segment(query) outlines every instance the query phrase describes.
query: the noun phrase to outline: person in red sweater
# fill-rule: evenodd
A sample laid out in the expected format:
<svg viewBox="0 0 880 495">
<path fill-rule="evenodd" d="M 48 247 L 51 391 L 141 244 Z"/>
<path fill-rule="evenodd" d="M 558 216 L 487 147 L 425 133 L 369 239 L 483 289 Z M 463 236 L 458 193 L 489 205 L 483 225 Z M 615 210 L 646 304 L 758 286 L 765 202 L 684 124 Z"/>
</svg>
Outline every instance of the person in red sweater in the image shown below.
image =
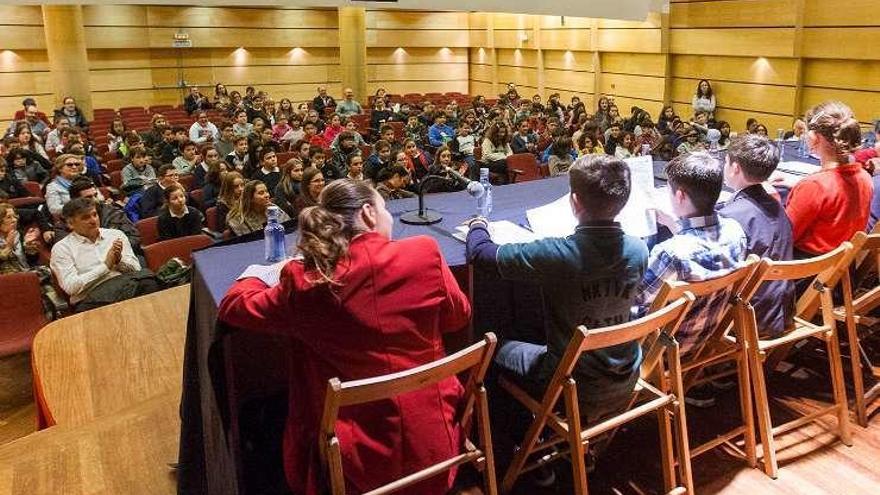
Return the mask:
<svg viewBox="0 0 880 495">
<path fill-rule="evenodd" d="M 850 240 L 855 233 L 864 229 L 867 224 L 873 192 L 872 180 L 861 163 L 849 161 L 850 154 L 859 147 L 861 140 L 859 124 L 850 108 L 841 102 L 829 101 L 812 108 L 806 115 L 808 129 L 807 140 L 811 150 L 820 157 L 821 170 L 804 178 L 794 186 L 788 196 L 786 211 L 792 223 L 795 258 L 804 258 L 826 253 L 838 247 L 842 242 Z"/>
<path fill-rule="evenodd" d="M 391 241 L 393 219 L 380 195 L 365 182 L 342 178 L 324 187 L 317 204 L 300 212 L 299 259 L 290 260 L 281 268 L 278 284 L 270 287 L 259 278 L 240 278 L 228 292 L 220 304 L 219 319 L 235 328 L 291 337 L 297 354 L 290 362 L 289 412 L 284 437 L 284 466 L 289 486 L 295 494 L 324 494 L 321 468 L 317 456 L 321 416 L 328 379 L 357 380 L 411 369 L 444 357 L 443 333 L 462 329 L 470 319 L 471 307 L 446 264 L 436 241 L 426 235 Z M 348 493 L 363 493 L 459 453 L 464 437 L 454 416 L 463 398 L 463 386 L 453 376 L 437 384 L 387 400 L 341 409 L 337 426 Z M 400 493 L 415 495 L 443 495 L 452 486 L 453 472 L 446 476 L 436 476 Z"/>
</svg>

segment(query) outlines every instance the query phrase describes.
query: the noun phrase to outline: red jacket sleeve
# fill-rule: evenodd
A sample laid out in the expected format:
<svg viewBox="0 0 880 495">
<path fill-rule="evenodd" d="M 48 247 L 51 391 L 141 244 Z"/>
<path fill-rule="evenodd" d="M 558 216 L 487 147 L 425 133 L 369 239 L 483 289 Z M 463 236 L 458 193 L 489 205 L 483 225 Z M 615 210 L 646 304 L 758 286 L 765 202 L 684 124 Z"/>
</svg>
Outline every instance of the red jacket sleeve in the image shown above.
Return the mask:
<svg viewBox="0 0 880 495">
<path fill-rule="evenodd" d="M 292 289 L 293 281 L 293 273 L 286 268 L 282 272 L 279 284 L 274 287 L 269 287 L 262 281 L 256 278 L 250 278 L 238 281 L 231 287 L 220 303 L 218 318 L 225 323 L 240 328 L 251 331 L 274 334 L 281 333 L 289 333 L 291 329 L 289 314 L 292 306 L 293 293 Z"/>
<path fill-rule="evenodd" d="M 440 316 L 440 330 L 445 333 L 458 331 L 467 325 L 471 317 L 471 305 L 469 299 L 463 292 L 459 286 L 457 281 L 439 251 L 439 246 L 434 246 L 438 251 L 442 281 L 444 288 L 445 296 L 441 305 Z"/>
</svg>

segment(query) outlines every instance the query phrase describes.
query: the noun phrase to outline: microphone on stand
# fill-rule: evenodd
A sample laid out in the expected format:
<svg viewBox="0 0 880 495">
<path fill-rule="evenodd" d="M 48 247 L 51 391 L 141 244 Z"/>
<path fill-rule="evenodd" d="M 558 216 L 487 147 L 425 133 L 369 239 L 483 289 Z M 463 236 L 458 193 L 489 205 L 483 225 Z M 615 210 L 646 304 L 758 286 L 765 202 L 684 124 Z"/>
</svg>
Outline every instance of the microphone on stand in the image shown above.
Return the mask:
<svg viewBox="0 0 880 495">
<path fill-rule="evenodd" d="M 401 222 L 411 225 L 428 225 L 439 223 L 444 218 L 437 212 L 425 208 L 424 202 L 425 186 L 430 183 L 439 182 L 453 183 L 462 186 L 464 186 L 469 195 L 475 198 L 481 197 L 485 192 L 483 185 L 479 182 L 471 181 L 452 169 L 447 169 L 449 176 L 433 175 L 429 175 L 422 179 L 418 187 L 418 210 L 404 213 L 400 218 Z"/>
</svg>

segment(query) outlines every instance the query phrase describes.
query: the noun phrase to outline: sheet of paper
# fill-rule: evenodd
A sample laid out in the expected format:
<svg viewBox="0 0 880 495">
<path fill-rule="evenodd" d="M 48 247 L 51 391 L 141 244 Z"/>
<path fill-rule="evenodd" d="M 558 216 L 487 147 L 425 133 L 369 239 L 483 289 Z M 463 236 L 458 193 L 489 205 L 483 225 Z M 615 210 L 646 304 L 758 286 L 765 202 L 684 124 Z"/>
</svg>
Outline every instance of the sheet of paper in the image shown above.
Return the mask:
<svg viewBox="0 0 880 495">
<path fill-rule="evenodd" d="M 509 221 L 504 220 L 489 223 L 489 231 L 492 238 L 493 242 L 499 245 L 517 243 L 531 242 L 540 238 L 533 232 L 526 229 L 521 226 Z M 452 236 L 464 243 L 466 240 L 468 229 L 466 225 L 459 225 Z M 572 228 L 569 234 L 575 230 Z"/>
<path fill-rule="evenodd" d="M 805 177 L 805 175 L 790 173 L 778 169 L 772 173 L 767 182 L 776 185 L 776 184 L 781 185 L 791 188 Z"/>
<path fill-rule="evenodd" d="M 629 199 L 621 212 L 616 218 L 625 232 L 631 235 L 644 238 L 656 234 L 657 230 L 654 200 L 654 178 L 652 157 L 648 155 L 629 158 L 624 160 L 630 168 L 631 182 L 631 191 Z"/>
<path fill-rule="evenodd" d="M 578 222 L 572 213 L 568 193 L 560 198 L 546 205 L 528 210 L 526 213 L 530 228 L 535 235 L 540 238 L 553 237 L 566 237 L 572 234 L 577 226 Z"/>
<path fill-rule="evenodd" d="M 821 169 L 821 165 L 797 161 L 786 161 L 778 163 L 777 169 L 786 172 L 794 174 L 807 175 L 818 171 Z"/>
<path fill-rule="evenodd" d="M 250 265 L 237 277 L 237 280 L 241 280 L 247 278 L 257 278 L 264 282 L 268 287 L 273 287 L 279 284 L 281 271 L 287 262 L 291 261 L 291 257 L 270 265 L 260 265 L 256 264 Z"/>
</svg>

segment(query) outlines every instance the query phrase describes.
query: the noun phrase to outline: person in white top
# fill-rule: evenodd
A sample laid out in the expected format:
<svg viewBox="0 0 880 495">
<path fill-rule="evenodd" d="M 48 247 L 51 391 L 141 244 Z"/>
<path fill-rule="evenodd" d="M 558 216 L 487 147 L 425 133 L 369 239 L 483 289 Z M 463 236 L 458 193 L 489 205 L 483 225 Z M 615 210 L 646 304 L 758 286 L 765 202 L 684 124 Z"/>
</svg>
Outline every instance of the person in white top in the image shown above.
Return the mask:
<svg viewBox="0 0 880 495">
<path fill-rule="evenodd" d="M 77 198 L 66 203 L 62 212 L 71 232 L 52 247 L 50 266 L 61 288 L 69 295 L 71 303 L 75 305 L 85 300 L 96 287 L 123 274 L 141 271 L 141 266 L 125 234 L 120 230 L 99 228 L 100 222 L 93 199 Z"/>
<path fill-rule="evenodd" d="M 189 130 L 189 137 L 191 142 L 198 144 L 211 143 L 219 140 L 220 136 L 218 128 L 212 123 L 208 119 L 207 113 L 204 111 L 199 111 L 197 114 L 197 120 L 192 125 Z"/>
</svg>

